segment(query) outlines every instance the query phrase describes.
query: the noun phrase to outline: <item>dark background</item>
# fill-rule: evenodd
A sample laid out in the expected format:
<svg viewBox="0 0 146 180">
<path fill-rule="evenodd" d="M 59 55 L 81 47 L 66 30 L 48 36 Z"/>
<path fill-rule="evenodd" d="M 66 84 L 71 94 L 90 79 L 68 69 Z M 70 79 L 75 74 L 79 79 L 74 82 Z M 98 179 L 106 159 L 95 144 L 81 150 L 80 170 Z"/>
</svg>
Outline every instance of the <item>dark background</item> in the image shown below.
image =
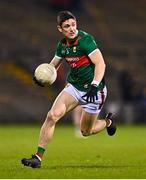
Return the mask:
<svg viewBox="0 0 146 180">
<path fill-rule="evenodd" d="M 101 1 L 95 0 L 12 0 L 0 0 L 0 87 L 0 123 L 22 123 L 29 122 L 31 123 L 44 121 L 47 112 L 56 96 L 64 86 L 65 82 L 65 77 L 68 68 L 65 64 L 59 69 L 57 81 L 50 88 L 42 88 L 35 85 L 32 80 L 33 74 L 36 67 L 41 63 L 48 62 L 53 58 L 57 43 L 61 36 L 57 30 L 56 25 L 56 16 L 59 10 L 70 10 L 75 14 L 78 20 L 78 28 L 91 33 L 96 39 L 99 48 L 102 52 L 107 65 L 106 74 L 106 80 L 108 88 L 108 96 L 105 107 L 102 112 L 104 114 L 108 111 L 115 112 L 118 122 L 130 124 L 135 123 L 146 123 L 146 35 L 146 0 L 103 0 Z M 62 122 L 71 122 L 71 115 L 69 114 L 62 119 Z"/>
</svg>

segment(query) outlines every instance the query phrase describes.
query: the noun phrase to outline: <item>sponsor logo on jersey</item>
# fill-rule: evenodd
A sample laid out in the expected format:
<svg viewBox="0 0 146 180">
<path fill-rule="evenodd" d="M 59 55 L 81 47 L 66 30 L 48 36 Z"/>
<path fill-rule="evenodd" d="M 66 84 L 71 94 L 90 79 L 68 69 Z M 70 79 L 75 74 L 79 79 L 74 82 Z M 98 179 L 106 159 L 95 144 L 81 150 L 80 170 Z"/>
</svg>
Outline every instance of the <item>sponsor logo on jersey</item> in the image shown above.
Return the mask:
<svg viewBox="0 0 146 180">
<path fill-rule="evenodd" d="M 90 63 L 89 58 L 85 55 L 78 57 L 65 57 L 66 60 L 69 65 L 73 68 L 77 68 L 83 66 L 91 64 Z"/>
<path fill-rule="evenodd" d="M 66 60 L 69 62 L 75 62 L 80 60 L 80 58 L 78 57 L 66 57 Z"/>
</svg>

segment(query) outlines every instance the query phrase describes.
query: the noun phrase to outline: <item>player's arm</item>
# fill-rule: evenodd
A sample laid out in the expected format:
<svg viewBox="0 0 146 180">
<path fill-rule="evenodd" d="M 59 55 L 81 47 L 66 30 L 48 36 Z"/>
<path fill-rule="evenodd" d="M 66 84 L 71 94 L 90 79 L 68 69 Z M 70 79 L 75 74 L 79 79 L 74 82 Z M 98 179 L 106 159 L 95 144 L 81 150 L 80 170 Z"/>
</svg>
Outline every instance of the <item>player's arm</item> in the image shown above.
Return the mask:
<svg viewBox="0 0 146 180">
<path fill-rule="evenodd" d="M 100 83 L 103 78 L 105 71 L 105 63 L 102 55 L 99 49 L 95 49 L 94 51 L 89 54 L 89 56 L 93 64 L 95 64 L 94 75 L 93 81 L 91 82 L 91 86 L 88 92 L 83 96 L 82 97 L 84 100 L 90 103 L 92 102 L 94 103 L 98 98 L 97 94 L 98 88 L 98 87 Z"/>
<path fill-rule="evenodd" d="M 54 65 L 53 66 L 57 69 L 55 70 L 58 70 L 62 63 L 62 58 L 55 56 L 54 57 L 51 61 L 50 63 Z"/>
<path fill-rule="evenodd" d="M 103 78 L 105 71 L 105 63 L 102 55 L 100 51 L 97 47 L 97 45 L 93 37 L 89 36 L 91 37 L 87 37 L 84 44 L 84 49 L 86 53 L 89 57 L 92 62 L 95 66 L 94 73 L 94 77 L 92 83 L 91 81 L 91 85 L 89 91 L 83 96 L 82 97 L 84 100 L 90 103 L 92 102 L 94 103 L 98 98 L 97 94 L 98 90 L 98 87 L 100 83 Z"/>
<path fill-rule="evenodd" d="M 98 86 L 101 81 L 103 78 L 105 71 L 105 67 L 106 67 L 102 54 L 99 49 L 94 50 L 91 54 L 90 52 L 89 56 L 93 64 L 94 63 L 95 65 L 94 76 L 93 80 L 91 84 L 96 84 Z"/>
</svg>

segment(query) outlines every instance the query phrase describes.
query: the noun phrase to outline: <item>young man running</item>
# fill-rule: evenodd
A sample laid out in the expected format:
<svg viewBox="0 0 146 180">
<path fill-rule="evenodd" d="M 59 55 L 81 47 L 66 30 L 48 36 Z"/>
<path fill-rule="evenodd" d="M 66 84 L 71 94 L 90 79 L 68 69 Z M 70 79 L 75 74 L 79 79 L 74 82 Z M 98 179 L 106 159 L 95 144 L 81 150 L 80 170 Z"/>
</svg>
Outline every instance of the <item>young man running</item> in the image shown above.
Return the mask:
<svg viewBox="0 0 146 180">
<path fill-rule="evenodd" d="M 98 133 L 106 128 L 107 132 L 110 136 L 114 135 L 116 131 L 116 126 L 114 121 L 112 118 L 112 113 L 108 113 L 105 119 L 98 119 L 98 116 L 102 108 L 106 98 L 107 92 L 104 80 L 105 67 L 105 63 L 102 55 L 93 37 L 89 34 L 83 31 L 77 29 L 77 21 L 75 17 L 71 12 L 67 11 L 60 11 L 57 17 L 58 29 L 65 37 L 58 43 L 56 52 L 54 57 L 51 62 L 57 70 L 63 61 L 67 62 L 70 68 L 70 72 L 67 78 L 68 83 L 66 86 L 57 97 L 48 113 L 44 123 L 41 128 L 39 137 L 38 146 L 37 152 L 30 158 L 25 158 L 21 161 L 25 166 L 29 166 L 33 168 L 37 168 L 41 167 L 41 161 L 47 145 L 49 143 L 53 136 L 56 122 L 61 118 L 68 112 L 72 110 L 79 105 L 82 107 L 81 128 L 81 132 L 83 136 L 87 136 Z M 35 78 L 33 79 L 39 84 Z"/>
</svg>

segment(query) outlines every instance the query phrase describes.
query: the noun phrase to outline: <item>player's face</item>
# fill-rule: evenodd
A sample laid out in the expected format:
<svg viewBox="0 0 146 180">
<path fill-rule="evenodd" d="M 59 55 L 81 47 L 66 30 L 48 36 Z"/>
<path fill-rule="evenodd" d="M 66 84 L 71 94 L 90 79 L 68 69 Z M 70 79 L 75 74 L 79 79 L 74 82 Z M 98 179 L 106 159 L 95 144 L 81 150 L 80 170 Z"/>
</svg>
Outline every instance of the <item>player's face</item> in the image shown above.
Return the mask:
<svg viewBox="0 0 146 180">
<path fill-rule="evenodd" d="M 76 37 L 77 33 L 77 25 L 76 20 L 72 19 L 70 19 L 66 20 L 65 22 L 63 22 L 61 27 L 58 27 L 59 31 L 63 33 L 68 39 L 74 39 Z"/>
</svg>

